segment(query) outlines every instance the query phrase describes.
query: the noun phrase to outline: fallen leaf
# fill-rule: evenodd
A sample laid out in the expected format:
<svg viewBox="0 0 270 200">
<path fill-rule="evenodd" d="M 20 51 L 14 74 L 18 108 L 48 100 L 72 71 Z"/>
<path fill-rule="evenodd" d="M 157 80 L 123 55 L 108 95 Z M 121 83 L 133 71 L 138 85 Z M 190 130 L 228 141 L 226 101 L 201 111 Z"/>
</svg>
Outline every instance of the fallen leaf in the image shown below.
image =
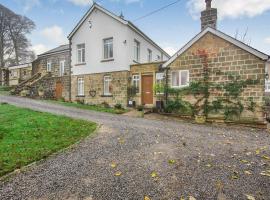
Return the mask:
<svg viewBox="0 0 270 200">
<path fill-rule="evenodd" d="M 270 160 L 270 157 L 265 155 L 263 155 L 262 158 L 268 160 Z"/>
<path fill-rule="evenodd" d="M 245 160 L 241 160 L 242 163 L 249 163 L 249 161 Z"/>
<path fill-rule="evenodd" d="M 196 200 L 193 196 L 189 196 L 189 200 Z"/>
<path fill-rule="evenodd" d="M 144 200 L 152 200 L 147 196 L 146 197 L 145 195 Z"/>
<path fill-rule="evenodd" d="M 177 162 L 174 160 L 169 160 L 169 164 L 175 164 Z"/>
<path fill-rule="evenodd" d="M 185 198 L 181 196 L 180 200 L 185 200 Z"/>
<path fill-rule="evenodd" d="M 205 166 L 209 168 L 213 167 L 212 166 L 211 164 L 206 164 Z"/>
<path fill-rule="evenodd" d="M 237 172 L 233 172 L 233 175 L 230 177 L 233 179 L 238 179 L 239 177 L 239 173 Z"/>
<path fill-rule="evenodd" d="M 253 153 L 250 152 L 247 152 L 246 155 L 249 156 Z"/>
<path fill-rule="evenodd" d="M 247 200 L 254 200 L 256 199 L 252 196 L 247 194 L 244 195 L 247 197 Z"/>
<path fill-rule="evenodd" d="M 122 174 L 120 171 L 118 172 L 117 173 L 116 171 L 115 176 L 121 176 Z"/>
<path fill-rule="evenodd" d="M 156 172 L 153 171 L 151 174 L 151 176 L 152 178 L 156 178 L 158 176 Z"/>
<path fill-rule="evenodd" d="M 253 174 L 249 171 L 244 171 L 244 173 L 248 175 L 252 175 Z"/>
<path fill-rule="evenodd" d="M 118 138 L 118 142 L 121 144 L 124 144 L 125 142 L 126 141 L 122 138 Z"/>
<path fill-rule="evenodd" d="M 112 168 L 116 168 L 117 164 L 114 162 L 112 162 L 111 165 Z"/>
<path fill-rule="evenodd" d="M 267 171 L 263 171 L 260 173 L 261 175 L 270 177 L 270 170 L 265 170 Z"/>
<path fill-rule="evenodd" d="M 260 154 L 260 150 L 258 148 L 256 151 L 256 155 Z"/>
</svg>

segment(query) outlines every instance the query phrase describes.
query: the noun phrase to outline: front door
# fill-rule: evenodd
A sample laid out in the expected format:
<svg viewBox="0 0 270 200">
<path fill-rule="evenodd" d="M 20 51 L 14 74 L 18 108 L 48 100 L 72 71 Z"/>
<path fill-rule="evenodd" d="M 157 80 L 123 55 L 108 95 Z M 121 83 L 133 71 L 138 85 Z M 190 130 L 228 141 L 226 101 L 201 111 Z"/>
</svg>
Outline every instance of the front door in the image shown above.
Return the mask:
<svg viewBox="0 0 270 200">
<path fill-rule="evenodd" d="M 143 105 L 148 104 L 153 104 L 153 76 L 151 75 L 146 75 L 142 76 L 142 103 Z"/>
<path fill-rule="evenodd" d="M 58 99 L 62 98 L 62 93 L 63 87 L 61 82 L 57 82 L 56 85 L 56 99 Z"/>
</svg>

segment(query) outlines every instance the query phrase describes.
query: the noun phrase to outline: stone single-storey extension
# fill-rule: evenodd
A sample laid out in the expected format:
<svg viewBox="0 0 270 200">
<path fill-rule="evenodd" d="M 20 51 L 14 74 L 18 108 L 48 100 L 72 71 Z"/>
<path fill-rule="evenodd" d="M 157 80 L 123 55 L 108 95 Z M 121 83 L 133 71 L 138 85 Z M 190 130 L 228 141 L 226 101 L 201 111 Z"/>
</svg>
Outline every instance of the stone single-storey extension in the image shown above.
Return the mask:
<svg viewBox="0 0 270 200">
<path fill-rule="evenodd" d="M 8 69 L 9 71 L 9 86 L 15 86 L 24 81 L 25 81 L 31 77 L 32 73 L 32 63 L 27 63 L 25 64 L 18 65 L 14 66 L 10 66 Z"/>
</svg>

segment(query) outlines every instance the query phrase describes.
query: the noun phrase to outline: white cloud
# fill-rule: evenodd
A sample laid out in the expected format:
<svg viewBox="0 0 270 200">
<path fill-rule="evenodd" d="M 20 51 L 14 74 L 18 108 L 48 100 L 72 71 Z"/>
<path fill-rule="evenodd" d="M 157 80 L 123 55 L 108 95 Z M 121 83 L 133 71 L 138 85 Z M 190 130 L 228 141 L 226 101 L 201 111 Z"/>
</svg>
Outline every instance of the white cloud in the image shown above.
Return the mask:
<svg viewBox="0 0 270 200">
<path fill-rule="evenodd" d="M 265 39 L 265 43 L 270 44 L 270 37 L 269 37 Z"/>
<path fill-rule="evenodd" d="M 67 0 L 70 2 L 78 6 L 88 6 L 93 4 L 93 0 Z"/>
<path fill-rule="evenodd" d="M 174 47 L 168 46 L 163 49 L 171 56 L 173 56 L 177 51 Z"/>
<path fill-rule="evenodd" d="M 263 14 L 265 12 L 269 10 L 270 10 L 270 0 L 216 0 L 212 2 L 213 6 L 212 7 L 218 8 L 218 11 L 219 19 L 230 18 L 248 17 L 252 17 Z M 190 0 L 187 4 L 188 7 L 191 14 L 194 19 L 198 19 L 200 15 L 200 12 L 205 9 L 205 1 L 201 0 Z"/>
<path fill-rule="evenodd" d="M 48 27 L 44 29 L 41 31 L 41 35 L 45 38 L 46 38 L 47 41 L 54 44 L 55 45 L 59 45 L 64 44 L 68 42 L 67 39 L 66 35 L 64 34 L 63 30 L 60 26 L 54 25 L 55 26 Z"/>
<path fill-rule="evenodd" d="M 31 50 L 35 52 L 36 55 L 42 54 L 43 53 L 49 50 L 49 49 L 46 45 L 42 44 L 36 44 L 38 45 L 33 45 L 31 48 Z"/>
<path fill-rule="evenodd" d="M 33 7 L 38 6 L 41 4 L 40 0 L 16 0 L 17 3 L 22 6 L 23 10 L 24 14 L 25 13 L 32 9 Z"/>
</svg>

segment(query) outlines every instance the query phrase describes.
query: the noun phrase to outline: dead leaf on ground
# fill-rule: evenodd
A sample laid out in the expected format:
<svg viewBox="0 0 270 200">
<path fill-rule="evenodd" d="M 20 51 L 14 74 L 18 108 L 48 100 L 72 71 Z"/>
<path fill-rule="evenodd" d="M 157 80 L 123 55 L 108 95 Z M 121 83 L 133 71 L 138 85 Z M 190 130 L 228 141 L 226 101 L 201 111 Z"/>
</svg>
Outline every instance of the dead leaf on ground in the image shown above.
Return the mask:
<svg viewBox="0 0 270 200">
<path fill-rule="evenodd" d="M 117 164 L 114 162 L 112 162 L 111 165 L 112 168 L 116 168 Z"/>
<path fill-rule="evenodd" d="M 121 176 L 123 174 L 119 171 L 115 173 L 115 176 Z"/>
<path fill-rule="evenodd" d="M 253 174 L 249 171 L 245 171 L 243 172 L 247 175 L 251 175 Z"/>
<path fill-rule="evenodd" d="M 189 196 L 189 200 L 196 200 L 193 196 Z"/>
<path fill-rule="evenodd" d="M 256 155 L 260 154 L 260 150 L 258 148 L 256 151 Z"/>
<path fill-rule="evenodd" d="M 263 155 L 262 158 L 266 160 L 270 160 L 270 157 L 265 155 Z"/>
<path fill-rule="evenodd" d="M 181 200 L 185 200 L 185 199 L 182 195 L 180 199 Z"/>
<path fill-rule="evenodd" d="M 265 170 L 267 171 L 263 171 L 260 173 L 262 176 L 266 176 L 270 177 L 270 170 Z"/>
<path fill-rule="evenodd" d="M 206 164 L 205 166 L 209 168 L 213 167 L 212 166 L 211 164 Z"/>
<path fill-rule="evenodd" d="M 255 198 L 251 195 L 245 194 L 245 195 L 247 198 L 247 200 L 255 200 Z"/>
<path fill-rule="evenodd" d="M 233 171 L 233 175 L 230 177 L 233 179 L 238 179 L 239 177 L 239 173 L 235 171 L 234 173 Z"/>
<path fill-rule="evenodd" d="M 241 162 L 247 164 L 245 163 L 249 163 L 249 161 L 245 160 L 241 160 Z"/>
<path fill-rule="evenodd" d="M 170 165 L 171 164 L 175 164 L 176 162 L 176 161 L 172 159 L 168 161 Z"/>
<path fill-rule="evenodd" d="M 121 144 L 124 144 L 125 142 L 124 138 L 118 138 L 118 142 Z"/>
<path fill-rule="evenodd" d="M 152 200 L 147 196 L 146 197 L 145 195 L 144 200 Z"/>
<path fill-rule="evenodd" d="M 153 178 L 157 178 L 158 176 L 157 172 L 153 171 L 151 174 L 152 179 Z"/>
</svg>

